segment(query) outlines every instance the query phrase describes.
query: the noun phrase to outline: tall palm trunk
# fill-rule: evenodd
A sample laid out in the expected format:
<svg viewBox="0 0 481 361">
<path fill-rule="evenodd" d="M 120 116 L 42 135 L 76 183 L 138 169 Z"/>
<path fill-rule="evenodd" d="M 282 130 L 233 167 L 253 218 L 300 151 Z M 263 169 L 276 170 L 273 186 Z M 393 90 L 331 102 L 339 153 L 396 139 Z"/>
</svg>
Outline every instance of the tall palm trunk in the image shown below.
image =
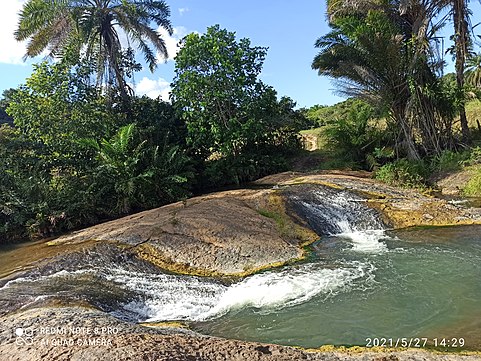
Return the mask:
<svg viewBox="0 0 481 361">
<path fill-rule="evenodd" d="M 466 0 L 453 0 L 453 20 L 455 28 L 455 43 L 456 59 L 455 64 L 457 87 L 460 95 L 464 93 L 464 77 L 465 65 L 469 40 L 467 17 L 468 17 Z M 470 133 L 466 115 L 464 99 L 462 99 L 460 107 L 460 120 L 462 132 L 462 142 L 469 145 L 470 139 Z"/>
</svg>

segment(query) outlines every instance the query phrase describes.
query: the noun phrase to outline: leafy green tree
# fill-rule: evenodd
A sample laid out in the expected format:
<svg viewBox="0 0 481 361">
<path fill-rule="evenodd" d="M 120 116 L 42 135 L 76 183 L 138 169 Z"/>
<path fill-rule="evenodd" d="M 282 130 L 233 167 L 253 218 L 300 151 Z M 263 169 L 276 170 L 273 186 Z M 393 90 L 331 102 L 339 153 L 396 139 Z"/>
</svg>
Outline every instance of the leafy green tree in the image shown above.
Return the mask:
<svg viewBox="0 0 481 361">
<path fill-rule="evenodd" d="M 266 99 L 272 100 L 273 90 L 258 79 L 267 50 L 262 47 L 251 47 L 249 39 L 242 39 L 237 43 L 234 33 L 223 29 L 217 26 L 209 27 L 204 35 L 192 33 L 185 38 L 183 46 L 176 58 L 175 75 L 172 92 L 174 105 L 182 113 L 188 127 L 188 143 L 206 157 L 216 152 L 225 155 L 239 155 L 247 142 L 263 130 L 262 121 L 259 117 L 264 109 Z"/>
<path fill-rule="evenodd" d="M 12 92 L 8 98 L 8 110 L 14 118 L 14 126 L 3 125 L 0 129 L 0 238 L 6 239 L 45 236 L 91 224 L 100 220 L 138 210 L 157 206 L 188 196 L 193 175 L 190 160 L 182 147 L 186 141 L 177 141 L 185 136 L 185 126 L 176 116 L 171 104 L 146 98 L 132 98 L 130 116 L 124 114 L 122 105 L 112 107 L 89 81 L 89 69 L 81 67 L 72 68 L 61 62 L 53 65 L 39 64 L 25 84 Z M 139 122 L 137 126 L 127 122 Z"/>
<path fill-rule="evenodd" d="M 142 142 L 134 147 L 131 146 L 133 135 L 134 123 L 120 128 L 118 132 L 109 140 L 104 138 L 100 142 L 90 139 L 90 144 L 96 149 L 99 164 L 94 173 L 95 181 L 94 186 L 97 185 L 95 192 L 101 199 L 107 197 L 106 205 L 115 205 L 112 214 L 125 214 L 131 211 L 132 205 L 136 203 L 136 197 L 146 180 L 146 179 L 152 175 L 148 172 L 138 173 L 138 165 L 141 160 L 143 149 L 145 142 Z M 106 209 L 105 213 L 110 213 Z"/>
<path fill-rule="evenodd" d="M 166 143 L 178 145 L 182 148 L 186 148 L 186 141 L 187 131 L 185 122 L 181 120 L 171 103 L 166 102 L 158 99 L 153 99 L 146 96 L 141 97 L 134 97 L 129 104 L 129 121 L 135 123 L 137 127 L 136 136 L 138 136 L 140 141 L 147 140 L 148 144 L 153 146 L 162 145 Z"/>
<path fill-rule="evenodd" d="M 87 78 L 62 63 L 51 65 L 44 62 L 34 66 L 34 72 L 26 81 L 25 85 L 20 86 L 12 96 L 7 111 L 14 119 L 15 126 L 29 139 L 41 142 L 45 148 L 45 157 L 57 167 L 66 165 L 70 162 L 76 162 L 81 158 L 86 156 L 88 162 L 88 155 L 82 154 L 82 147 L 77 140 L 86 137 L 100 137 L 108 135 L 115 127 L 115 121 L 107 110 L 105 99 L 99 94 L 96 89 L 90 86 Z"/>
<path fill-rule="evenodd" d="M 33 175 L 39 160 L 34 155 L 35 144 L 26 141 L 18 130 L 4 123 L 0 128 L 0 239 L 8 238 L 13 239 L 20 238 L 26 234 L 25 227 L 26 222 L 34 216 L 34 212 L 31 208 L 28 198 L 37 196 L 37 182 L 32 182 Z"/>
<path fill-rule="evenodd" d="M 26 57 L 34 57 L 47 50 L 49 57 L 64 57 L 68 55 L 70 61 L 77 62 L 82 56 L 95 61 L 99 81 L 106 79 L 107 86 L 115 81 L 119 88 L 123 97 L 127 96 L 128 85 L 125 79 L 125 68 L 123 50 L 118 32 L 118 28 L 124 32 L 129 40 L 129 44 L 135 45 L 142 53 L 151 71 L 156 68 L 157 63 L 156 50 L 163 56 L 167 58 L 167 49 L 165 43 L 156 30 L 151 27 L 151 23 L 161 26 L 171 34 L 172 28 L 169 18 L 170 14 L 169 6 L 163 1 L 157 0 L 28 0 L 24 5 L 20 15 L 19 24 L 14 37 L 19 41 L 28 40 Z"/>
<path fill-rule="evenodd" d="M 357 98 L 350 98 L 348 99 L 330 106 L 320 105 L 315 105 L 306 110 L 305 112 L 308 119 L 318 126 L 322 126 L 336 123 L 340 119 L 344 119 L 350 114 L 352 109 L 359 109 L 357 108 L 369 105 L 364 101 Z M 372 116 L 376 118 L 381 118 L 387 115 L 382 108 L 377 107 L 376 109 L 372 108 Z"/>
<path fill-rule="evenodd" d="M 236 40 L 235 33 L 222 29 L 218 25 L 208 28 L 206 33 L 202 35 L 193 33 L 186 37 L 182 47 L 176 58 L 175 76 L 172 91 L 173 104 L 187 125 L 187 142 L 197 160 L 196 166 L 200 174 L 198 187 L 203 188 L 248 181 L 276 170 L 283 169 L 284 157 L 288 152 L 299 145 L 297 132 L 303 127 L 304 118 L 294 109 L 295 103 L 288 98 L 277 99 L 276 91 L 259 80 L 267 49 L 263 47 L 252 47 L 248 38 Z"/>
<path fill-rule="evenodd" d="M 375 122 L 377 115 L 375 109 L 364 102 L 352 100 L 351 105 L 348 112 L 343 114 L 326 126 L 325 135 L 328 143 L 333 150 L 337 157 L 348 163 L 352 164 L 356 168 L 362 168 L 367 169 L 371 167 L 370 161 L 376 149 L 381 149 L 388 145 L 386 139 L 389 134 L 389 129 L 381 129 L 375 126 Z"/>
<path fill-rule="evenodd" d="M 95 163 L 91 161 L 95 153 L 79 143 L 79 139 L 88 136 L 102 137 L 108 134 L 116 128 L 114 119 L 107 110 L 105 99 L 100 96 L 95 88 L 89 86 L 88 76 L 80 71 L 75 71 L 62 63 L 51 65 L 41 63 L 35 67 L 33 74 L 27 79 L 26 84 L 9 93 L 7 111 L 14 119 L 14 128 L 5 127 L 2 147 L 5 155 L 0 159 L 4 177 L 0 185 L 1 193 L 5 195 L 2 208 L 8 213 L 5 232 L 9 234 L 15 233 L 46 236 L 52 233 L 90 223 L 98 219 L 95 211 L 93 194 L 89 193 L 87 174 Z M 16 209 L 10 213 L 8 209 Z"/>
</svg>

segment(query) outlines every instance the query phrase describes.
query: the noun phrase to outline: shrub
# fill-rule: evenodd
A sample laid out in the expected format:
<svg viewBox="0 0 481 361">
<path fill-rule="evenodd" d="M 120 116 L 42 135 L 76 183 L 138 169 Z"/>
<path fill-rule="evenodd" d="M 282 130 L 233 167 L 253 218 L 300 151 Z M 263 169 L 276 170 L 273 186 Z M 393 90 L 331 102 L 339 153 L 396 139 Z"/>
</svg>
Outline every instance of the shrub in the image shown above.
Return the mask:
<svg viewBox="0 0 481 361">
<path fill-rule="evenodd" d="M 287 170 L 287 162 L 282 156 L 254 154 L 247 154 L 234 157 L 226 157 L 206 162 L 204 171 L 200 174 L 198 187 L 201 189 L 208 189 L 233 184 L 237 185 L 255 180 L 263 176 Z"/>
<path fill-rule="evenodd" d="M 464 160 L 463 165 L 472 165 L 481 164 L 481 147 L 477 146 L 470 149 L 469 154 L 469 156 Z"/>
<path fill-rule="evenodd" d="M 429 170 L 424 161 L 411 161 L 403 158 L 387 164 L 383 166 L 376 171 L 375 178 L 391 185 L 405 187 L 423 188 L 426 186 L 425 181 L 429 174 Z"/>
<path fill-rule="evenodd" d="M 345 117 L 339 119 L 327 127 L 325 134 L 327 138 L 327 142 L 330 148 L 334 149 L 337 156 L 346 162 L 351 162 L 358 168 L 370 168 L 370 156 L 383 142 L 383 132 L 379 129 L 371 125 L 370 122 L 375 116 L 374 110 L 368 105 L 361 103 L 357 104 L 351 109 Z"/>
<path fill-rule="evenodd" d="M 481 169 L 477 169 L 474 174 L 467 183 L 463 190 L 464 195 L 469 196 L 477 197 L 481 196 Z"/>
<path fill-rule="evenodd" d="M 448 172 L 460 170 L 462 166 L 469 156 L 469 153 L 463 152 L 455 152 L 450 150 L 446 150 L 433 157 L 430 164 L 430 168 L 435 172 Z"/>
</svg>

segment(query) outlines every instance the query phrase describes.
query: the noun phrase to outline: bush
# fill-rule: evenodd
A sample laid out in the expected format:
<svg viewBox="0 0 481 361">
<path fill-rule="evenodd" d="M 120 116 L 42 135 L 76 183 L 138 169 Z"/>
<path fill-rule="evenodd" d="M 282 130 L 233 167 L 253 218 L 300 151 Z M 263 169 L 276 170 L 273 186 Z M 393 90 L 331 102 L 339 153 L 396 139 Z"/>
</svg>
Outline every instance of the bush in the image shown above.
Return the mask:
<svg viewBox="0 0 481 361">
<path fill-rule="evenodd" d="M 373 108 L 366 104 L 362 103 L 355 103 L 346 116 L 327 126 L 325 133 L 329 147 L 335 150 L 335 155 L 346 163 L 353 163 L 356 168 L 369 169 L 372 165 L 372 155 L 376 148 L 381 147 L 384 139 L 384 132 L 370 124 L 375 115 Z"/>
<path fill-rule="evenodd" d="M 134 123 L 121 128 L 110 140 L 103 139 L 99 142 L 92 139 L 84 140 L 96 150 L 98 166 L 93 169 L 90 186 L 96 196 L 97 202 L 96 209 L 109 217 L 127 214 L 134 210 L 139 210 L 151 207 L 159 206 L 184 197 L 189 194 L 190 182 L 193 176 L 189 168 L 190 159 L 176 146 L 165 144 L 163 148 L 156 146 L 149 146 L 146 141 L 136 142 L 135 137 L 136 128 Z"/>
<path fill-rule="evenodd" d="M 235 157 L 227 157 L 206 162 L 204 171 L 200 174 L 198 187 L 201 189 L 209 189 L 233 184 L 237 185 L 255 180 L 261 177 L 271 174 L 287 170 L 287 162 L 283 157 L 279 156 L 255 154 L 248 154 Z"/>
<path fill-rule="evenodd" d="M 376 179 L 378 179 L 393 186 L 423 188 L 426 186 L 426 179 L 429 175 L 429 170 L 424 161 L 410 161 L 406 159 L 400 159 L 387 164 L 377 170 L 375 174 Z"/>
<path fill-rule="evenodd" d="M 474 165 L 481 164 L 481 147 L 477 146 L 470 149 L 469 154 L 465 160 L 463 161 L 463 165 Z"/>
<path fill-rule="evenodd" d="M 448 150 L 445 150 L 431 159 L 430 167 L 432 171 L 437 172 L 450 172 L 460 170 L 467 159 L 469 159 L 469 153 L 465 152 L 456 152 Z"/>
<path fill-rule="evenodd" d="M 480 197 L 481 195 L 481 169 L 477 169 L 474 174 L 467 183 L 463 190 L 464 195 L 469 196 L 476 197 Z"/>
<path fill-rule="evenodd" d="M 125 104 L 112 104 L 79 73 L 61 64 L 49 65 L 43 62 L 35 70 L 27 82 L 13 93 L 9 100 L 8 112 L 14 117 L 14 126 L 0 125 L 0 240 L 8 240 L 44 237 L 89 225 L 105 219 L 135 211 L 162 205 L 189 196 L 192 178 L 191 161 L 185 151 L 186 126 L 176 115 L 170 104 L 148 98 L 132 98 L 128 109 L 124 109 Z"/>
</svg>

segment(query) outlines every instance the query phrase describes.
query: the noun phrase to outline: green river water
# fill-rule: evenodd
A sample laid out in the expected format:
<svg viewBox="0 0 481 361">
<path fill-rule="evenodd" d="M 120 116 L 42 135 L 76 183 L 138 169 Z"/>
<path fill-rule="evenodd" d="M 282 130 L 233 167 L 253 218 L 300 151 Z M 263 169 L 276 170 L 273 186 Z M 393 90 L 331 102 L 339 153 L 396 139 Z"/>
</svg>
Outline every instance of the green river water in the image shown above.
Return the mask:
<svg viewBox="0 0 481 361">
<path fill-rule="evenodd" d="M 331 287 L 304 302 L 287 307 L 271 304 L 233 308 L 229 313 L 212 321 L 197 324 L 196 328 L 205 333 L 221 336 L 308 347 L 317 347 L 323 344 L 348 345 L 366 345 L 368 338 L 391 338 L 395 340 L 399 338 L 427 338 L 431 344 L 434 338 L 441 339 L 464 338 L 465 348 L 480 349 L 481 343 L 481 226 L 415 229 L 392 232 L 389 238 L 379 240 L 385 247 L 362 251 L 354 250 L 350 238 L 333 237 L 322 240 L 314 246 L 314 256 L 312 262 L 320 267 L 361 271 L 353 276 L 349 272 L 330 279 Z M 285 298 L 289 285 L 279 284 L 279 293 Z M 309 275 L 305 275 L 305 279 L 298 279 L 300 283 L 309 283 Z M 276 293 L 274 287 L 271 292 Z"/>
</svg>

